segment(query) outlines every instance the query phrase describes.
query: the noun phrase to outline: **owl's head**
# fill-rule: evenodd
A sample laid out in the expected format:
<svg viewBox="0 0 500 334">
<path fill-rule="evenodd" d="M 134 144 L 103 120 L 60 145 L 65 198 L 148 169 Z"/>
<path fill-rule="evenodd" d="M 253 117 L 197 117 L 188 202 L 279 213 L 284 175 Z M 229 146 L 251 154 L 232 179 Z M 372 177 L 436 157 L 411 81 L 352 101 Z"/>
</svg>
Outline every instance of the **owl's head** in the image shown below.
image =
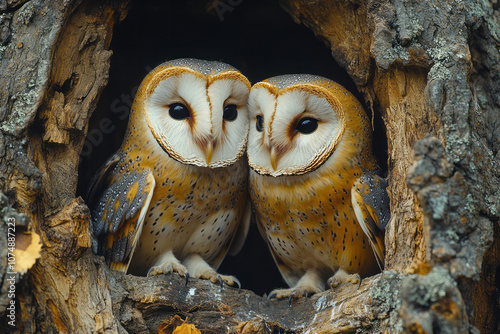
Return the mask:
<svg viewBox="0 0 500 334">
<path fill-rule="evenodd" d="M 178 59 L 159 65 L 143 81 L 136 97 L 140 102 L 132 108 L 141 111 L 154 138 L 168 155 L 181 163 L 210 168 L 223 167 L 230 165 L 237 161 L 245 151 L 248 137 L 248 116 L 247 101 L 251 86 L 247 78 L 236 69 L 222 62 L 191 59 Z"/>
<path fill-rule="evenodd" d="M 252 87 L 249 99 L 250 129 L 249 134 L 248 151 L 249 165 L 259 174 L 275 176 L 290 175 L 300 175 L 314 170 L 321 166 L 335 150 L 336 146 L 340 141 L 346 126 L 346 118 L 342 104 L 336 96 L 335 87 L 342 87 L 332 81 L 319 76 L 307 75 L 286 75 L 271 78 L 256 84 Z"/>
</svg>

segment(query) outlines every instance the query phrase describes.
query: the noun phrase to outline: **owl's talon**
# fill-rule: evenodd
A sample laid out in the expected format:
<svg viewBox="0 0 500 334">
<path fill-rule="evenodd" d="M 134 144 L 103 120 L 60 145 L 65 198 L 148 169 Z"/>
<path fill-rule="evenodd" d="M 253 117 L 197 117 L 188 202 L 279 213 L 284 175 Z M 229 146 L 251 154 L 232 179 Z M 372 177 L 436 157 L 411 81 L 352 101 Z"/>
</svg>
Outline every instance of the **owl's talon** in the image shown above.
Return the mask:
<svg viewBox="0 0 500 334">
<path fill-rule="evenodd" d="M 156 276 L 160 274 L 165 274 L 165 273 L 160 266 L 152 266 L 148 271 L 146 275 L 148 277 Z"/>
<path fill-rule="evenodd" d="M 267 302 L 269 306 L 269 303 L 270 299 L 271 299 L 277 296 L 277 293 L 275 291 L 271 291 L 273 292 L 270 292 L 267 298 Z"/>
<path fill-rule="evenodd" d="M 242 292 L 241 291 L 241 284 L 239 280 L 234 277 L 234 281 L 238 286 L 238 293 Z"/>
<path fill-rule="evenodd" d="M 289 307 L 292 307 L 292 300 L 294 295 L 293 292 L 292 292 L 289 297 L 288 299 Z"/>
<path fill-rule="evenodd" d="M 333 277 L 330 277 L 327 281 L 327 286 L 329 286 L 332 291 L 334 287 L 333 284 Z"/>
<path fill-rule="evenodd" d="M 235 283 L 238 287 L 239 292 L 241 289 L 241 284 L 237 278 L 233 276 L 219 275 L 217 275 L 217 279 L 220 284 L 221 289 L 222 288 L 224 287 L 224 283 L 229 286 L 232 287 L 233 287 Z M 213 280 L 212 281 L 215 283 Z"/>
<path fill-rule="evenodd" d="M 188 272 L 186 272 L 185 277 L 185 286 L 187 286 L 189 282 L 189 277 L 190 277 Z"/>
<path fill-rule="evenodd" d="M 358 274 L 356 274 L 358 281 L 358 285 L 357 289 L 359 289 L 361 285 L 362 281 L 361 276 Z"/>
</svg>

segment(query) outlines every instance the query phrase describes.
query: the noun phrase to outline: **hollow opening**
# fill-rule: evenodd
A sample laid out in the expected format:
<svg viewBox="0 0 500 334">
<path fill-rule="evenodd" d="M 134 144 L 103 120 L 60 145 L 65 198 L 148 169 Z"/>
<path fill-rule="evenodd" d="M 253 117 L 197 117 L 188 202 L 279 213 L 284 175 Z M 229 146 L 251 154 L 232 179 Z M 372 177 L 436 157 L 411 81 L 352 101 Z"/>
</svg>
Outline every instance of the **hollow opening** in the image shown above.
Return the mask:
<svg viewBox="0 0 500 334">
<path fill-rule="evenodd" d="M 150 1 L 146 2 L 132 1 L 126 18 L 115 30 L 111 46 L 113 51 L 109 82 L 90 121 L 88 134 L 81 157 L 78 195 L 84 195 L 92 177 L 109 156 L 119 148 L 125 132 L 129 112 L 137 87 L 149 71 L 159 64 L 167 60 L 185 57 L 223 61 L 236 67 L 254 83 L 272 76 L 290 73 L 306 73 L 320 75 L 334 80 L 346 87 L 363 103 L 363 99 L 345 70 L 339 67 L 332 57 L 329 48 L 306 27 L 295 23 L 276 1 L 233 1 L 236 5 L 225 4 L 221 6 L 222 1 Z M 234 275 L 241 281 L 243 288 L 252 290 L 261 296 L 275 288 L 286 286 L 275 265 L 267 246 L 258 231 L 256 225 L 252 224 L 245 246 L 236 257 L 227 256 L 219 270 L 221 273 Z M 375 116 L 373 146 L 384 176 L 387 171 L 387 142 L 380 117 Z M 364 108 L 370 116 L 370 110 Z"/>
</svg>

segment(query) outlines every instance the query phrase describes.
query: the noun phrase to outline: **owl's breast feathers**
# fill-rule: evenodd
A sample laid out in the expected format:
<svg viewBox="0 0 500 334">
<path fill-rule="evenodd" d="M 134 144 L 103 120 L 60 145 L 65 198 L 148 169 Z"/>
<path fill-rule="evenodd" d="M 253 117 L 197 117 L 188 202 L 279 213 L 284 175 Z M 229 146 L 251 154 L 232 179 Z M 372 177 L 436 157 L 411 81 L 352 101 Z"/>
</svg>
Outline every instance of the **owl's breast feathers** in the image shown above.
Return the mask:
<svg viewBox="0 0 500 334">
<path fill-rule="evenodd" d="M 349 155 L 359 143 L 349 145 L 344 143 L 338 147 L 337 155 L 318 170 L 307 175 L 291 176 L 277 178 L 257 176 L 255 172 L 251 172 L 250 183 L 251 197 L 256 206 L 257 221 L 262 235 L 266 238 L 276 262 L 285 278 L 294 276 L 299 277 L 311 266 L 319 269 L 327 277 L 340 268 L 352 273 L 370 274 L 383 265 L 384 251 L 384 230 L 389 218 L 389 201 L 386 191 L 387 183 L 375 173 L 376 166 L 370 153 L 367 157 Z"/>
<path fill-rule="evenodd" d="M 209 262 L 217 267 L 229 250 L 231 242 L 235 239 L 232 249 L 236 251 L 240 249 L 248 231 L 249 210 L 245 210 L 247 185 L 247 170 L 243 159 L 228 167 L 212 169 L 184 165 L 164 155 L 164 151 L 156 150 L 143 159 L 137 149 L 131 148 L 113 155 L 98 174 L 93 183 L 90 202 L 94 203 L 92 213 L 93 251 L 97 254 L 103 255 L 112 269 L 126 271 L 130 265 L 136 267 L 133 271 L 142 273 L 167 248 L 181 252 L 190 252 L 187 242 L 190 238 L 197 239 L 194 245 L 202 252 Z M 205 223 L 207 231 L 217 224 L 221 227 L 214 236 L 207 235 L 196 238 Z M 140 251 L 142 259 L 131 261 L 137 246 L 142 243 L 144 247 Z M 152 237 L 163 240 L 161 243 L 153 245 Z M 220 243 L 210 246 L 211 239 Z M 141 148 L 147 152 L 148 143 Z M 140 238 L 144 230 L 148 235 Z M 153 230 L 156 235 L 149 235 Z"/>
</svg>

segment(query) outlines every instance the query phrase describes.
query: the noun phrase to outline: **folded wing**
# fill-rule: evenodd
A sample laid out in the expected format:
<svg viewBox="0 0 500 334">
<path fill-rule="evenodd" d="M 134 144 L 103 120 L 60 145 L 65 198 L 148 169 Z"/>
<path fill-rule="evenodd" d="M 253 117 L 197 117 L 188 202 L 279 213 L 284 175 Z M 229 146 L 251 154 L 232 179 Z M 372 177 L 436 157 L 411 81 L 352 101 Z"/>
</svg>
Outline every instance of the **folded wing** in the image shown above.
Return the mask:
<svg viewBox="0 0 500 334">
<path fill-rule="evenodd" d="M 117 173 L 114 170 L 119 161 L 119 156 L 115 155 L 110 158 L 97 175 L 91 187 L 88 200 L 91 205 L 92 214 L 91 222 L 93 238 L 92 247 L 94 253 L 104 256 L 111 269 L 126 272 L 138 241 L 141 234 L 146 214 L 148 210 L 155 186 L 155 180 L 152 172 L 148 169 L 139 172 Z M 96 197 L 97 193 L 101 195 Z"/>
<path fill-rule="evenodd" d="M 390 201 L 386 190 L 387 186 L 387 182 L 382 178 L 375 174 L 366 174 L 357 179 L 353 186 L 351 193 L 353 206 L 357 220 L 370 242 L 370 244 L 376 256 L 377 262 L 381 270 L 384 268 L 384 255 L 385 251 L 384 240 L 384 232 L 387 224 L 390 218 Z"/>
</svg>

